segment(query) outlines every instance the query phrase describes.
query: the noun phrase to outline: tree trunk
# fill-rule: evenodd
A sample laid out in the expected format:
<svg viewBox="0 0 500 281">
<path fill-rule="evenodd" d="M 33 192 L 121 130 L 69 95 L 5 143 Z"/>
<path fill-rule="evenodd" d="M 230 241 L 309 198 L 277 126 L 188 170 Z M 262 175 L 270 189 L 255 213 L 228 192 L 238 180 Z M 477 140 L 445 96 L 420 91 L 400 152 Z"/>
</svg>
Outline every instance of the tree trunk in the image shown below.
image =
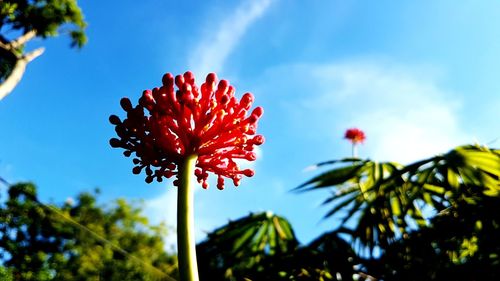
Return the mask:
<svg viewBox="0 0 500 281">
<path fill-rule="evenodd" d="M 16 86 L 20 81 L 25 71 L 27 64 L 39 56 L 44 52 L 44 48 L 38 48 L 33 51 L 26 54 L 17 60 L 13 70 L 3 83 L 0 84 L 0 100 L 1 100 L 11 93 Z"/>
</svg>

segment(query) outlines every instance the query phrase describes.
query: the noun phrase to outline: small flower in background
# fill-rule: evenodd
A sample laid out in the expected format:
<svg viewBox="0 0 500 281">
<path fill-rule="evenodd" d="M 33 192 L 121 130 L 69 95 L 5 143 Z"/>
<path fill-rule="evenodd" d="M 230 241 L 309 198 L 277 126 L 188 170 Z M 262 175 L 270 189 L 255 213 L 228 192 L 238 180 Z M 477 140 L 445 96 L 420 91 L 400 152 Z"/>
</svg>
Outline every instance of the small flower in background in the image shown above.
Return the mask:
<svg viewBox="0 0 500 281">
<path fill-rule="evenodd" d="M 365 133 L 361 130 L 357 128 L 349 128 L 351 129 L 347 129 L 345 133 L 344 138 L 349 140 L 352 144 L 352 157 L 355 158 L 357 157 L 357 145 L 358 143 L 362 143 L 364 142 L 366 138 Z"/>
<path fill-rule="evenodd" d="M 197 155 L 195 175 L 204 188 L 208 187 L 208 172 L 218 175 L 217 188 L 224 189 L 224 178 L 230 178 L 237 187 L 243 176 L 252 177 L 255 171 L 248 169 L 241 170 L 235 161 L 237 159 L 256 160 L 254 146 L 264 143 L 264 136 L 256 134 L 257 124 L 264 111 L 261 106 L 250 111 L 254 98 L 251 93 L 245 93 L 239 101 L 235 96 L 235 88 L 224 79 L 218 83 L 215 73 L 210 73 L 199 89 L 196 85 L 194 75 L 189 71 L 174 78 L 170 73 L 164 74 L 162 87 L 144 91 L 135 108 L 128 98 L 123 98 L 120 102 L 127 115 L 123 122 L 117 115 L 111 115 L 109 119 L 115 127 L 118 138 L 113 138 L 109 141 L 112 147 L 125 149 L 124 155 L 128 157 L 135 153 L 133 173 L 138 174 L 145 170 L 146 176 L 145 181 L 149 183 L 155 179 L 160 182 L 164 178 L 169 178 L 178 174 L 179 165 L 188 155 Z M 177 185 L 179 181 L 173 181 Z"/>
<path fill-rule="evenodd" d="M 364 142 L 366 138 L 365 133 L 361 130 L 357 128 L 351 128 L 346 130 L 344 138 L 349 140 L 352 144 L 362 143 Z"/>
</svg>

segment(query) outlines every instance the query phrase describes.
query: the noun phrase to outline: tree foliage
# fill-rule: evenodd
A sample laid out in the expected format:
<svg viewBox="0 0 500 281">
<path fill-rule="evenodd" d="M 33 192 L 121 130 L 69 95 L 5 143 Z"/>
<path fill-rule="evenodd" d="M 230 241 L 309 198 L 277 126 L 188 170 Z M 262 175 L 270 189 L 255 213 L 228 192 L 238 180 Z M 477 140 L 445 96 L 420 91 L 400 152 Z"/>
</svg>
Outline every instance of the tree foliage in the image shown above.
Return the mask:
<svg viewBox="0 0 500 281">
<path fill-rule="evenodd" d="M 263 271 L 268 257 L 275 256 L 281 256 L 293 250 L 298 244 L 291 226 L 287 220 L 268 212 L 249 215 L 227 224 L 209 234 L 206 240 L 197 246 L 200 275 L 201 280 L 243 280 L 243 278 L 250 278 L 253 273 Z"/>
<path fill-rule="evenodd" d="M 166 232 L 163 226 L 152 226 L 148 224 L 147 219 L 140 214 L 140 209 L 122 200 L 118 200 L 112 207 L 105 208 L 96 205 L 95 194 L 81 193 L 73 204 L 68 202 L 61 206 L 42 204 L 38 201 L 35 186 L 31 184 L 22 183 L 11 186 L 8 193 L 9 197 L 0 208 L 0 250 L 3 267 L 0 274 L 15 280 L 172 280 L 168 275 L 176 275 L 176 261 L 174 257 L 165 253 L 162 238 Z"/>
<path fill-rule="evenodd" d="M 39 37 L 45 38 L 58 35 L 60 31 L 60 27 L 64 25 L 64 32 L 70 36 L 71 40 L 71 46 L 81 47 L 85 44 L 87 39 L 84 32 L 86 25 L 81 10 L 78 5 L 76 0 L 3 0 L 1 5 L 0 16 L 0 30 L 7 31 L 20 31 L 23 35 L 34 30 Z"/>
<path fill-rule="evenodd" d="M 285 218 L 275 215 L 270 212 L 262 212 L 248 215 L 221 227 L 208 234 L 207 239 L 197 246 L 201 280 L 228 280 L 235 281 L 246 280 L 272 281 L 283 280 L 305 281 L 322 280 L 348 280 L 354 274 L 355 255 L 349 244 L 334 233 L 327 233 L 307 245 L 300 245 L 289 222 Z"/>
<path fill-rule="evenodd" d="M 497 280 L 500 276 L 500 243 L 497 238 L 500 234 L 500 198 L 495 196 L 486 196 L 472 204 L 463 201 L 459 204 L 432 218 L 428 226 L 424 227 L 393 243 L 386 248 L 383 256 L 370 268 L 371 272 L 380 276 L 385 280 Z"/>
<path fill-rule="evenodd" d="M 44 38 L 56 36 L 61 32 L 67 34 L 71 39 L 71 46 L 80 48 L 86 43 L 87 38 L 84 32 L 86 25 L 82 12 L 78 5 L 76 0 L 4 0 L 0 2 L 0 100 L 12 91 L 19 81 L 24 73 L 27 64 L 34 59 L 42 54 L 44 49 L 40 48 L 26 52 L 26 43 L 36 37 Z"/>
<path fill-rule="evenodd" d="M 331 194 L 323 203 L 332 207 L 325 216 L 339 218 L 342 222 L 335 232 L 348 235 L 362 262 L 362 268 L 384 280 L 456 280 L 452 276 L 456 276 L 460 280 L 474 280 L 473 276 L 463 274 L 482 270 L 491 278 L 500 276 L 498 271 L 500 242 L 488 238 L 498 235 L 500 223 L 498 215 L 500 211 L 500 151 L 477 145 L 467 145 L 455 148 L 447 153 L 405 165 L 390 162 L 380 163 L 369 160 L 347 159 L 325 162 L 317 165 L 336 165 L 338 166 L 313 178 L 297 188 L 299 190 L 315 190 L 334 187 Z M 379 254 L 372 255 L 374 248 Z"/>
<path fill-rule="evenodd" d="M 324 189 L 332 190 L 323 203 L 330 208 L 325 217 L 338 218 L 340 226 L 322 235 L 308 244 L 303 245 L 298 242 L 291 226 L 284 218 L 266 213 L 251 214 L 215 230 L 198 246 L 201 280 L 265 280 L 293 280 L 298 281 L 333 280 L 497 280 L 500 276 L 500 241 L 494 238 L 500 236 L 500 151 L 476 145 L 459 146 L 449 152 L 406 165 L 391 162 L 379 163 L 374 161 L 349 158 L 320 163 L 319 166 L 333 165 L 333 168 L 311 179 L 296 189 L 305 191 Z M 278 235 L 281 231 L 288 235 Z"/>
</svg>

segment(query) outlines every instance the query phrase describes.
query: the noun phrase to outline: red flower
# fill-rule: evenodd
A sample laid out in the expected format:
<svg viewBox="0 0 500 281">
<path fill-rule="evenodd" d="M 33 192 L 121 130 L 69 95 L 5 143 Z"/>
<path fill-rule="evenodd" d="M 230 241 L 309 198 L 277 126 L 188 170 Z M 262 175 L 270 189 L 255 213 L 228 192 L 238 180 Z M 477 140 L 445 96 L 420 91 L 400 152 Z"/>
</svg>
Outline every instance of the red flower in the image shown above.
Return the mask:
<svg viewBox="0 0 500 281">
<path fill-rule="evenodd" d="M 218 176 L 217 188 L 224 189 L 224 177 L 231 179 L 236 187 L 243 176 L 252 177 L 255 171 L 249 169 L 240 170 L 235 160 L 242 159 L 253 161 L 257 158 L 253 151 L 255 146 L 264 143 L 263 135 L 256 135 L 257 123 L 263 112 L 262 107 L 257 107 L 248 115 L 254 96 L 250 93 L 244 94 L 239 102 L 235 95 L 235 88 L 223 79 L 217 85 L 217 76 L 211 72 L 199 89 L 196 85 L 193 74 L 189 71 L 174 78 L 170 73 L 164 74 L 162 87 L 144 91 L 137 106 L 133 106 L 128 98 L 122 98 L 121 105 L 128 115 L 122 122 L 117 115 L 110 116 L 109 121 L 117 127 L 114 127 L 119 138 L 113 138 L 109 141 L 112 147 L 125 149 L 124 155 L 128 157 L 135 152 L 133 174 L 139 174 L 143 169 L 146 174 L 145 181 L 149 183 L 155 179 L 161 183 L 163 177 L 169 178 L 178 174 L 178 167 L 185 157 L 194 154 L 198 156 L 195 175 L 204 188 L 208 187 L 208 171 Z M 179 90 L 173 89 L 175 84 Z"/>
<path fill-rule="evenodd" d="M 349 140 L 352 144 L 363 143 L 365 140 L 366 139 L 365 134 L 363 131 L 357 128 L 351 128 L 347 130 L 346 130 L 344 138 Z"/>
</svg>

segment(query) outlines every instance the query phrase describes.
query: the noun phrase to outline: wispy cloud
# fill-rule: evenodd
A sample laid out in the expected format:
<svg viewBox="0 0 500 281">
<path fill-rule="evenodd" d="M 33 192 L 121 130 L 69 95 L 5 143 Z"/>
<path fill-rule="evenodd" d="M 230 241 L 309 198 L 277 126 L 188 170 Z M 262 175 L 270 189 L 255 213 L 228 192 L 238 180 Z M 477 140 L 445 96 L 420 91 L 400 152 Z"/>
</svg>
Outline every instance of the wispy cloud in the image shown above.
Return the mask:
<svg viewBox="0 0 500 281">
<path fill-rule="evenodd" d="M 228 57 L 237 46 L 244 34 L 255 20 L 262 16 L 271 3 L 271 0 L 257 0 L 255 1 L 248 1 L 239 6 L 229 17 L 225 17 L 223 22 L 216 28 L 214 33 L 208 33 L 194 49 L 189 61 L 189 68 L 199 77 L 210 72 L 221 72 Z M 176 217 L 177 191 L 173 188 L 167 190 L 158 197 L 145 201 L 145 213 L 155 223 L 162 221 L 175 228 L 176 224 Z M 215 227 L 216 220 L 210 217 L 204 216 L 204 208 L 214 208 L 209 204 L 203 204 L 203 198 L 198 198 L 195 210 L 196 214 L 196 228 L 195 233 L 197 240 L 204 238 L 207 232 Z M 167 238 L 167 247 L 175 247 L 176 244 L 175 235 L 169 235 Z M 248 163 L 240 163 L 241 168 L 255 168 L 255 162 Z M 212 189 L 215 185 L 213 177 L 209 177 L 209 183 Z M 262 152 L 259 148 L 255 152 L 261 157 Z M 198 197 L 198 192 L 195 192 L 195 198 Z M 201 189 L 201 187 L 194 190 L 196 191 Z"/>
<path fill-rule="evenodd" d="M 228 57 L 235 48 L 248 29 L 257 19 L 263 15 L 271 3 L 271 0 L 254 0 L 252 1 L 247 1 L 240 5 L 233 13 L 229 13 L 230 17 L 224 17 L 224 21 L 217 27 L 214 28 L 215 32 L 206 34 L 205 38 L 202 38 L 201 43 L 193 49 L 189 62 L 189 67 L 197 76 L 201 77 L 210 72 L 221 72 Z"/>
</svg>

